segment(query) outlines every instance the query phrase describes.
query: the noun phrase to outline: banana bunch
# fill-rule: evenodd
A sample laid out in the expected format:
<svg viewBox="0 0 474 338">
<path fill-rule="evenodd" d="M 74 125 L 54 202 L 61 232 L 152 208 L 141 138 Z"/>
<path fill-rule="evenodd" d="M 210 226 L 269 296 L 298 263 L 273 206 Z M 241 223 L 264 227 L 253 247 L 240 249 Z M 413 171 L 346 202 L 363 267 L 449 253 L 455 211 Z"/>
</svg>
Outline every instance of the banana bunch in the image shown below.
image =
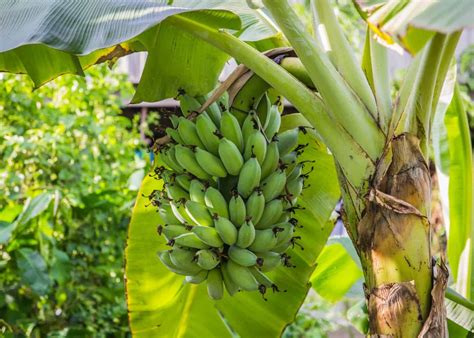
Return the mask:
<svg viewBox="0 0 474 338">
<path fill-rule="evenodd" d="M 164 224 L 158 226 L 158 233 L 165 237 L 171 249 L 157 253 L 165 266 L 174 273 L 185 276 L 187 282 L 196 284 L 206 282 L 209 296 L 216 300 L 222 298 L 225 290 L 231 295 L 239 291 L 258 291 L 263 294 L 270 288 L 277 292 L 277 286 L 265 273 L 281 265 L 292 266 L 285 251 L 294 244 L 297 220 L 291 217 L 297 206 L 297 200 L 303 189 L 306 175 L 302 173 L 305 163 L 298 162 L 298 157 L 304 150 L 304 146 L 298 145 L 298 128 L 279 133 L 281 118 L 277 105 L 268 104 L 265 112 L 250 111 L 242 123 L 222 105 L 214 104 L 201 114 L 193 113 L 202 103 L 191 97 L 183 95 L 181 105 L 184 116 L 172 118 L 173 127 L 166 130 L 171 141 L 157 149 L 157 155 L 164 165 L 155 169 L 156 176 L 164 182 L 162 190 L 153 192 L 149 197 L 152 205 L 156 206 Z"/>
</svg>

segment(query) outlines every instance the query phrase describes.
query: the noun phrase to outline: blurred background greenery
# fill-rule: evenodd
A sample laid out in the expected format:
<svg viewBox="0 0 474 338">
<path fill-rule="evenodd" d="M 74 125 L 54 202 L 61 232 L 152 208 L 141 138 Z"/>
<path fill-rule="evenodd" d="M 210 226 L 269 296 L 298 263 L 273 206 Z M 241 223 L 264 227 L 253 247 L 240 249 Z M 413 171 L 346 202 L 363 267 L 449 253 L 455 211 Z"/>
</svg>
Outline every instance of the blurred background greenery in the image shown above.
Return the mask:
<svg viewBox="0 0 474 338">
<path fill-rule="evenodd" d="M 68 75 L 55 80 L 36 90 L 23 77 L 4 74 L 0 75 L 0 239 L 0 336 L 15 337 L 129 337 L 124 285 L 124 261 L 123 254 L 129 217 L 138 188 L 150 164 L 150 159 L 143 136 L 152 135 L 158 114 L 150 114 L 146 121 L 138 121 L 138 115 L 123 114 L 121 107 L 133 94 L 133 87 L 126 75 L 99 65 L 89 70 L 84 78 Z M 284 337 L 328 337 L 329 332 L 339 332 L 338 338 L 356 336 L 355 331 L 350 329 L 350 316 L 356 324 L 360 317 L 349 308 L 361 300 L 361 282 L 356 283 L 342 298 L 329 300 L 316 292 L 327 286 L 337 278 L 341 279 L 337 271 L 323 271 L 293 324 L 284 332 Z M 474 95 L 474 47 L 470 46 L 458 58 L 458 72 L 470 118 L 471 136 L 474 140 L 474 106 L 471 99 Z M 353 46 L 362 46 L 365 33 L 350 0 L 338 0 L 337 15 Z M 294 4 L 309 28 L 312 20 L 305 1 Z M 350 257 L 342 253 L 338 258 L 349 264 Z"/>
</svg>

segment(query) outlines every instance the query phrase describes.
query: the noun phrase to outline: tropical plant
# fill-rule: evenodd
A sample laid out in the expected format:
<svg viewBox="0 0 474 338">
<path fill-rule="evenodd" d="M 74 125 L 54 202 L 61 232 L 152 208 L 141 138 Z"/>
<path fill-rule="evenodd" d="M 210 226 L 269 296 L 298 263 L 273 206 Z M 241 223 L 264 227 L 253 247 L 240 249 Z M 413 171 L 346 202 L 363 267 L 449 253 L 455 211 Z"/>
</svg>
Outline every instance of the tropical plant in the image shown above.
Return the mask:
<svg viewBox="0 0 474 338">
<path fill-rule="evenodd" d="M 0 335 L 6 337 L 75 336 L 114 337 L 125 336 L 128 331 L 123 277 L 123 256 L 129 212 L 144 172 L 144 161 L 136 158 L 135 151 L 141 147 L 138 134 L 128 119 L 121 116 L 122 97 L 131 95 L 132 86 L 125 83 L 125 76 L 112 73 L 104 66 L 89 70 L 84 79 L 69 75 L 60 78 L 34 91 L 32 83 L 17 75 L 1 74 L 0 101 L 0 189 L 2 193 L 0 197 Z"/>
<path fill-rule="evenodd" d="M 305 250 L 289 249 L 296 268 L 290 272 L 280 267 L 271 276 L 286 292 L 269 296 L 267 303 L 254 293 L 243 293 L 212 302 L 201 285 L 183 284 L 183 277 L 172 273 L 156 261 L 155 254 L 166 243 L 153 234 L 161 216 L 146 206 L 147 198 L 139 198 L 130 224 L 126 272 L 131 328 L 136 336 L 229 336 L 235 333 L 244 337 L 278 335 L 293 318 L 307 292 L 315 261 L 324 246 L 332 226 L 328 220 L 339 195 L 336 176 L 344 202 L 342 218 L 360 260 L 365 279 L 365 293 L 369 322 L 368 333 L 375 336 L 413 337 L 420 336 L 447 336 L 445 300 L 448 272 L 444 255 L 433 259 L 430 238 L 431 187 L 428 160 L 433 147 L 439 165 L 449 172 L 450 219 L 447 257 L 456 291 L 446 292 L 448 316 L 453 336 L 466 336 L 473 326 L 473 235 L 471 150 L 466 118 L 451 68 L 454 51 L 462 29 L 471 23 L 472 1 L 458 1 L 454 7 L 449 1 L 353 1 L 367 25 L 367 35 L 360 65 L 342 31 L 327 0 L 311 1 L 315 31 L 308 32 L 287 0 L 239 1 L 102 1 L 91 6 L 84 0 L 73 3 L 37 1 L 33 3 L 13 2 L 1 14 L 0 70 L 29 74 L 37 86 L 65 72 L 81 74 L 83 68 L 136 51 L 148 51 L 147 62 L 133 101 L 154 101 L 184 93 L 192 96 L 205 95 L 213 89 L 222 66 L 230 56 L 242 64 L 220 88 L 228 91 L 230 111 L 237 115 L 256 109 L 265 93 L 283 95 L 300 113 L 283 116 L 280 131 L 298 126 L 315 128 L 300 139 L 310 145 L 304 155 L 315 161 L 315 171 L 310 177 L 311 186 L 300 199 L 303 208 L 295 214 L 304 227 L 300 233 Z M 407 50 L 415 56 L 395 100 L 391 98 L 386 46 Z M 147 196 L 163 183 L 148 176 L 142 184 L 141 195 Z M 259 51 L 289 45 L 264 54 Z"/>
</svg>

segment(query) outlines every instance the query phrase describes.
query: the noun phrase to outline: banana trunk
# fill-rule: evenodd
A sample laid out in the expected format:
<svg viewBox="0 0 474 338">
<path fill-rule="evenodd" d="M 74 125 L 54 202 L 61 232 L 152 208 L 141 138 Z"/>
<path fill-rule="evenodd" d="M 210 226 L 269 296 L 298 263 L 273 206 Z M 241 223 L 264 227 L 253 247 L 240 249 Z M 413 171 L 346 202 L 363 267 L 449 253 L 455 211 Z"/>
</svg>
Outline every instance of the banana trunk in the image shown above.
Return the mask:
<svg viewBox="0 0 474 338">
<path fill-rule="evenodd" d="M 430 244 L 431 231 L 429 222 L 431 197 L 431 188 L 430 175 L 427 163 L 419 148 L 419 141 L 414 135 L 404 134 L 393 139 L 378 166 L 364 201 L 365 208 L 356 224 L 349 226 L 362 262 L 365 276 L 365 291 L 369 315 L 370 337 L 447 337 L 445 314 L 443 300 L 447 277 L 446 268 L 434 266 Z"/>
</svg>

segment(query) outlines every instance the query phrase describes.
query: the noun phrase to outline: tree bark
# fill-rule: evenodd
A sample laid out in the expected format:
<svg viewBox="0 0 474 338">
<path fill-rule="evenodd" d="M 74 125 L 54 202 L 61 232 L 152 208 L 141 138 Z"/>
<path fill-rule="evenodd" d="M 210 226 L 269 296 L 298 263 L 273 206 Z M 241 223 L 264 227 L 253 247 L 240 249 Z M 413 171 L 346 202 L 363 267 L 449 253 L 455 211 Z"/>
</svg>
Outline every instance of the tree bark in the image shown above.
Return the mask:
<svg viewBox="0 0 474 338">
<path fill-rule="evenodd" d="M 443 301 L 447 278 L 447 271 L 442 262 L 439 267 L 434 264 L 430 245 L 431 241 L 431 230 L 429 221 L 431 200 L 431 183 L 428 165 L 420 149 L 419 140 L 415 135 L 403 134 L 392 139 L 378 164 L 365 201 L 366 206 L 356 227 L 355 242 L 361 258 L 365 276 L 365 291 L 369 314 L 370 336 L 375 337 L 447 337 L 445 314 Z"/>
</svg>

